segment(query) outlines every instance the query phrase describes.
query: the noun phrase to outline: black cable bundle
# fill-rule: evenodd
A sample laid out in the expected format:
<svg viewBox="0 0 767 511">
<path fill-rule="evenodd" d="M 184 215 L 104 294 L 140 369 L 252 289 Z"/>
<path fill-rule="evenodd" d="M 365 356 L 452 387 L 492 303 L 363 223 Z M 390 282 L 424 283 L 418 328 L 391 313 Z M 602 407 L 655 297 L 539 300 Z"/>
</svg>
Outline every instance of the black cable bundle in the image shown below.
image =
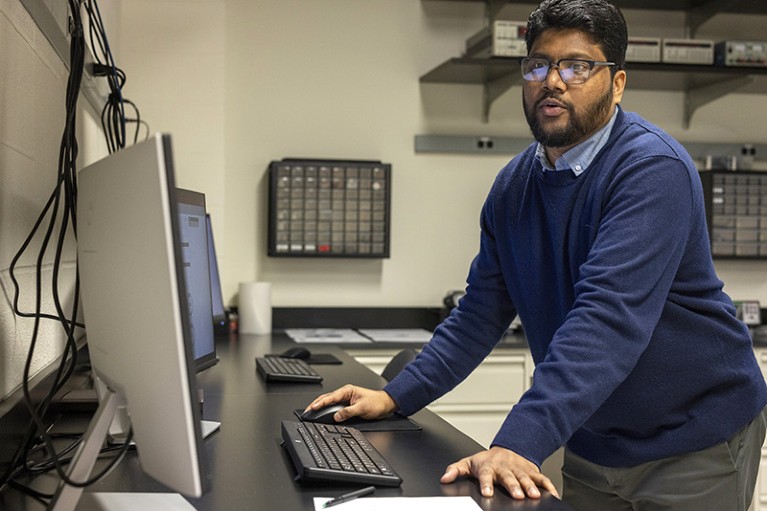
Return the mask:
<svg viewBox="0 0 767 511">
<path fill-rule="evenodd" d="M 52 397 L 58 392 L 73 372 L 76 362 L 75 328 L 80 325 L 75 322 L 79 303 L 79 280 L 76 275 L 73 305 L 71 315 L 67 316 L 61 303 L 58 284 L 64 243 L 71 223 L 72 231 L 76 233 L 76 171 L 77 143 L 75 135 L 77 104 L 83 72 L 85 45 L 79 10 L 73 0 L 68 0 L 73 16 L 70 50 L 70 69 L 66 93 L 66 117 L 59 156 L 57 180 L 54 189 L 30 233 L 12 260 L 9 271 L 14 287 L 14 312 L 21 317 L 34 319 L 33 331 L 22 380 L 24 400 L 30 414 L 32 421 L 8 471 L 0 480 L 0 488 L 18 473 L 19 467 L 23 468 L 38 437 L 46 432 L 41 418 L 45 413 Z M 29 387 L 30 372 L 42 320 L 54 320 L 61 323 L 67 335 L 66 348 L 56 372 L 53 385 L 43 400 L 37 404 L 33 402 Z M 37 258 L 36 275 L 36 294 L 35 313 L 24 312 L 19 309 L 20 287 L 15 274 L 16 266 L 34 239 L 42 231 L 43 239 Z M 44 260 L 56 230 L 58 231 L 51 280 L 51 287 L 57 316 L 42 313 L 42 296 Z M 47 227 L 42 227 L 47 219 Z"/>
<path fill-rule="evenodd" d="M 122 92 L 126 79 L 125 73 L 115 65 L 98 6 L 93 0 L 85 0 L 84 5 L 89 17 L 89 26 L 90 46 L 95 52 L 94 56 L 93 75 L 106 77 L 111 91 L 101 113 L 101 120 L 108 147 L 110 153 L 126 147 L 126 123 L 136 123 L 133 143 L 137 142 L 141 124 L 146 128 L 146 135 L 149 136 L 149 127 L 141 118 L 139 110 L 134 103 L 123 96 Z M 125 109 L 126 105 L 130 106 L 135 113 L 135 118 L 126 117 Z"/>
<path fill-rule="evenodd" d="M 55 469 L 63 480 L 74 486 L 88 486 L 104 476 L 123 456 L 118 457 L 99 474 L 86 481 L 70 481 L 63 469 L 63 464 L 71 460 L 62 458 L 79 443 L 79 439 L 61 453 L 55 452 L 43 418 L 53 397 L 71 376 L 76 366 L 77 358 L 76 329 L 85 326 L 76 320 L 79 303 L 79 275 L 75 274 L 73 301 L 71 311 L 67 315 L 59 295 L 59 282 L 65 242 L 70 231 L 76 237 L 77 165 L 78 148 L 76 136 L 77 106 L 83 74 L 86 48 L 82 17 L 78 0 L 68 0 L 71 13 L 71 37 L 69 61 L 70 66 L 65 99 L 66 113 L 65 124 L 60 147 L 56 184 L 31 231 L 12 260 L 9 271 L 14 288 L 13 308 L 16 316 L 34 319 L 32 335 L 23 374 L 22 384 L 23 398 L 32 420 L 7 470 L 0 477 L 0 493 L 8 487 L 14 487 L 39 500 L 52 497 L 30 489 L 16 480 L 23 475 L 31 477 L 40 472 Z M 66 345 L 50 389 L 38 404 L 33 401 L 29 386 L 31 367 L 43 320 L 51 320 L 60 323 L 66 335 Z M 16 276 L 16 267 L 38 234 L 43 237 L 36 261 L 35 312 L 26 312 L 19 309 L 20 286 Z M 55 250 L 50 283 L 56 314 L 43 313 L 42 304 L 45 256 L 53 246 Z M 98 7 L 90 0 L 86 4 L 93 38 L 94 24 L 98 27 L 100 40 L 106 42 Z M 30 460 L 32 456 L 44 451 L 48 459 L 38 464 Z M 115 145 L 110 147 L 110 151 L 124 147 L 124 129 Z M 112 60 L 113 77 L 123 76 L 119 84 L 124 83 L 124 73 L 117 73 Z M 120 449 L 121 456 L 130 447 L 129 440 Z"/>
</svg>

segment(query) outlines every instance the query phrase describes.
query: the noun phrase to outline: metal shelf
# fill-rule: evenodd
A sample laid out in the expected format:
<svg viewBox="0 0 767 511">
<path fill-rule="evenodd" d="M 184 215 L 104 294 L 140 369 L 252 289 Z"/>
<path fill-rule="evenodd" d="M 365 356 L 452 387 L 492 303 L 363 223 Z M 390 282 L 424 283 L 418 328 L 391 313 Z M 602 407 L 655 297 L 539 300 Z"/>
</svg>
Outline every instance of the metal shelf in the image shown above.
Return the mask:
<svg viewBox="0 0 767 511">
<path fill-rule="evenodd" d="M 762 0 L 613 0 L 613 4 L 622 9 L 669 11 L 681 11 L 687 14 L 685 26 L 687 36 L 692 38 L 700 27 L 717 14 L 722 13 L 750 15 L 767 15 L 767 3 Z M 485 4 L 488 21 L 493 21 L 501 9 L 508 4 L 537 5 L 537 1 L 495 0 L 423 0 L 427 1 L 443 1 L 477 3 Z"/>
<path fill-rule="evenodd" d="M 696 110 L 710 102 L 730 93 L 745 93 L 762 94 L 767 93 L 767 67 L 735 67 L 654 63 L 627 63 L 627 70 L 631 89 L 670 91 L 683 91 L 686 97 L 684 127 L 687 128 Z M 491 104 L 511 87 L 522 83 L 517 60 L 512 58 L 452 58 L 420 77 L 420 83 L 437 83 L 478 84 L 483 86 L 483 121 L 487 123 Z"/>
<path fill-rule="evenodd" d="M 639 90 L 682 91 L 685 97 L 684 128 L 688 128 L 695 111 L 709 103 L 728 94 L 734 93 L 767 94 L 767 67 L 731 67 L 707 65 L 684 65 L 660 63 L 627 63 L 627 69 L 630 88 Z M 475 84 L 482 86 L 482 120 L 487 124 L 492 103 L 514 86 L 522 83 L 517 58 L 472 58 L 458 57 L 447 60 L 420 77 L 420 83 Z M 622 9 L 665 11 L 681 11 L 686 13 L 685 30 L 688 37 L 692 38 L 699 27 L 719 13 L 767 16 L 767 3 L 763 0 L 613 0 L 614 4 Z M 463 2 L 484 4 L 488 27 L 493 22 L 501 9 L 509 4 L 537 5 L 536 0 L 421 0 L 432 2 Z M 473 137 L 465 137 L 464 144 L 473 147 L 478 145 L 481 153 L 488 149 L 487 145 Z M 491 144 L 490 150 L 498 150 L 499 146 Z"/>
</svg>

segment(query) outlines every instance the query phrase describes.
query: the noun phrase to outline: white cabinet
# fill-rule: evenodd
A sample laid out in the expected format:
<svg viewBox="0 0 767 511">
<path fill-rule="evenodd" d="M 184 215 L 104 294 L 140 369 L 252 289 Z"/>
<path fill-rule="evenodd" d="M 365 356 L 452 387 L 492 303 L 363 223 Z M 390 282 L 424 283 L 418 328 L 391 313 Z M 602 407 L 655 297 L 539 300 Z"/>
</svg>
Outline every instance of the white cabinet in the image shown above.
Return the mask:
<svg viewBox="0 0 767 511">
<path fill-rule="evenodd" d="M 470 436 L 484 447 L 488 447 L 512 407 L 530 386 L 533 364 L 525 350 L 496 350 L 463 382 L 450 392 L 427 407 L 439 415 L 458 429 Z"/>
<path fill-rule="evenodd" d="M 380 375 L 387 364 L 400 350 L 395 349 L 345 349 L 346 352 L 356 360 L 375 372 Z"/>
<path fill-rule="evenodd" d="M 762 448 L 761 462 L 752 504 L 750 508 L 751 511 L 767 511 L 767 449 L 764 445 Z M 763 348 L 756 348 L 755 353 L 758 361 L 760 365 L 763 376 L 767 379 L 767 349 Z"/>
</svg>

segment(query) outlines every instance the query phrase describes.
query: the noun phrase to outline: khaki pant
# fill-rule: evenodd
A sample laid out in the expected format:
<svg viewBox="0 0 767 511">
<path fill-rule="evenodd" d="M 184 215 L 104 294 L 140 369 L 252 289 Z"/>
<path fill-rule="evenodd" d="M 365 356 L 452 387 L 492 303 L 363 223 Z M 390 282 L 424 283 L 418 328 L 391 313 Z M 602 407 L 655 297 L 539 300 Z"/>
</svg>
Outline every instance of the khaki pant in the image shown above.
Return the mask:
<svg viewBox="0 0 767 511">
<path fill-rule="evenodd" d="M 650 462 L 627 468 L 610 468 L 591 463 L 565 449 L 563 472 L 563 500 L 579 511 L 746 511 L 750 505 L 760 463 L 761 449 L 765 436 L 767 421 L 764 410 L 756 419 L 726 442 L 701 451 Z"/>
</svg>

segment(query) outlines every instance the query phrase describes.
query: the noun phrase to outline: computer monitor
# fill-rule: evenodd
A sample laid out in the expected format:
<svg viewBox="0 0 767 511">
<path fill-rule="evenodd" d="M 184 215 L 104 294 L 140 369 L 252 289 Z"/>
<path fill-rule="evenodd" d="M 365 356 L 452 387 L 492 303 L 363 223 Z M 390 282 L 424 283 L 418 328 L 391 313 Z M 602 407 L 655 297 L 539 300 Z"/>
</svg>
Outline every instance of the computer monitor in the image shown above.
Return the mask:
<svg viewBox="0 0 767 511">
<path fill-rule="evenodd" d="M 183 266 L 187 291 L 187 300 L 192 343 L 195 363 L 197 371 L 203 370 L 217 363 L 214 335 L 212 293 L 209 253 L 209 244 L 205 198 L 205 194 L 185 189 L 176 189 L 176 197 L 181 236 L 180 241 Z"/>
<path fill-rule="evenodd" d="M 206 214 L 206 219 L 208 242 L 210 286 L 211 294 L 213 323 L 215 336 L 222 335 L 228 336 L 229 332 L 229 327 L 227 314 L 223 299 L 223 295 L 218 265 L 218 260 L 216 252 L 211 219 L 210 214 Z"/>
<path fill-rule="evenodd" d="M 127 405 L 141 467 L 146 473 L 173 490 L 191 497 L 201 496 L 207 487 L 203 469 L 201 426 L 194 375 L 196 370 L 191 342 L 191 326 L 183 262 L 170 135 L 158 135 L 114 154 L 81 170 L 79 174 L 77 218 L 80 289 L 90 356 L 94 373 L 108 388 L 91 423 L 75 461 L 70 467 L 71 477 L 81 480 L 87 478 L 118 406 Z M 61 484 L 52 509 L 67 509 L 81 497 L 82 489 Z M 134 508 L 144 508 L 137 493 Z M 175 502 L 178 494 L 166 494 Z M 152 501 L 157 502 L 159 495 L 152 493 Z"/>
</svg>

